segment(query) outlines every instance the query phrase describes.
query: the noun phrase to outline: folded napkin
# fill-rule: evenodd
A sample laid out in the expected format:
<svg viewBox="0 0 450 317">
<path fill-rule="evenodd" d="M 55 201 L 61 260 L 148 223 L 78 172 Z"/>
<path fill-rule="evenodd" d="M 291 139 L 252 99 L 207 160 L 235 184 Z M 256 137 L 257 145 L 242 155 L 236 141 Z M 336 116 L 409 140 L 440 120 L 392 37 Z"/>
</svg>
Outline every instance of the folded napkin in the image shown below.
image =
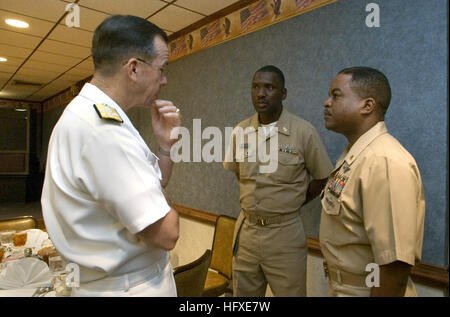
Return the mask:
<svg viewBox="0 0 450 317">
<path fill-rule="evenodd" d="M 42 244 L 46 241 L 47 241 L 49 237 L 47 233 L 39 229 L 29 229 L 24 231 L 27 232 L 27 239 L 25 245 L 25 247 L 30 248 L 41 248 Z"/>
<path fill-rule="evenodd" d="M 46 263 L 36 258 L 24 258 L 16 261 L 9 262 L 4 270 L 3 269 L 0 275 L 0 289 L 32 288 L 36 288 L 50 284 L 52 276 Z"/>
</svg>

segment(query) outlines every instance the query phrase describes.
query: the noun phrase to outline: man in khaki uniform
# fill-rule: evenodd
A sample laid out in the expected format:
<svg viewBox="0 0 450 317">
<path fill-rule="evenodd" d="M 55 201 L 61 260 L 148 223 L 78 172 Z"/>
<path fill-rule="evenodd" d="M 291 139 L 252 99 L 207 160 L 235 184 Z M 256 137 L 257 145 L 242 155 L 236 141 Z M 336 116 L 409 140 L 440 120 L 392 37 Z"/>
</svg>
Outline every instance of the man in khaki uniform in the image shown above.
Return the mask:
<svg viewBox="0 0 450 317">
<path fill-rule="evenodd" d="M 306 296 L 306 264 L 307 242 L 299 212 L 300 207 L 320 193 L 332 168 L 331 162 L 319 135 L 311 124 L 287 111 L 282 104 L 287 94 L 284 84 L 284 74 L 275 66 L 265 66 L 256 72 L 253 78 L 251 94 L 256 114 L 238 124 L 233 132 L 233 136 L 223 167 L 235 172 L 240 184 L 240 201 L 242 209 L 237 221 L 233 246 L 233 288 L 235 296 L 244 296 L 261 297 L 265 295 L 268 282 L 275 296 Z M 263 155 L 269 153 L 270 160 Z"/>
<path fill-rule="evenodd" d="M 329 279 L 328 296 L 417 296 L 414 285 L 410 277 L 410 270 L 421 258 L 424 224 L 425 205 L 423 188 L 420 174 L 415 160 L 399 142 L 388 133 L 384 120 L 384 115 L 388 108 L 391 96 L 391 90 L 387 79 L 380 71 L 367 67 L 355 67 L 342 70 L 332 81 L 328 98 L 324 104 L 324 116 L 326 128 L 346 136 L 349 144 L 338 160 L 323 192 L 320 231 L 320 239 L 321 249 L 326 260 L 325 269 Z"/>
</svg>

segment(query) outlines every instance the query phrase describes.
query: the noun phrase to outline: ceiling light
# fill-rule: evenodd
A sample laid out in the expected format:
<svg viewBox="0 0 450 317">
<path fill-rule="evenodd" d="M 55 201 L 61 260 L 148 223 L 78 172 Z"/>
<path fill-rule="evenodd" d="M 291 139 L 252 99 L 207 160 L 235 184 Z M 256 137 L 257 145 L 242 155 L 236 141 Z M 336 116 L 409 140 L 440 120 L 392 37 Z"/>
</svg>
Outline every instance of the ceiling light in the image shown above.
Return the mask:
<svg viewBox="0 0 450 317">
<path fill-rule="evenodd" d="M 19 112 L 23 112 L 27 111 L 27 109 L 21 108 L 15 108 L 15 111 Z"/>
<path fill-rule="evenodd" d="M 0 58 L 0 62 L 6 62 L 7 60 L 7 58 L 1 57 Z"/>
<path fill-rule="evenodd" d="M 5 22 L 9 25 L 14 26 L 12 27 L 24 28 L 28 28 L 29 26 L 30 25 L 26 22 L 20 20 L 14 19 L 5 19 Z"/>
</svg>

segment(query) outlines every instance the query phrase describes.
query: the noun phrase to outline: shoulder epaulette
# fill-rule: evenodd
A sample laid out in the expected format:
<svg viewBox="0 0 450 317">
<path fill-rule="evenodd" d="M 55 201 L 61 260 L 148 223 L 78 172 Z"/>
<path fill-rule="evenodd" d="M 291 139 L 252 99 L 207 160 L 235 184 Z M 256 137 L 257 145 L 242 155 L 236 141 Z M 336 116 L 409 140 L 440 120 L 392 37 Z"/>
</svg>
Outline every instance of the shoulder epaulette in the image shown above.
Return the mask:
<svg viewBox="0 0 450 317">
<path fill-rule="evenodd" d="M 93 105 L 99 117 L 103 119 L 116 121 L 122 123 L 123 123 L 123 120 L 118 113 L 113 107 L 111 107 L 104 103 L 99 103 Z"/>
</svg>

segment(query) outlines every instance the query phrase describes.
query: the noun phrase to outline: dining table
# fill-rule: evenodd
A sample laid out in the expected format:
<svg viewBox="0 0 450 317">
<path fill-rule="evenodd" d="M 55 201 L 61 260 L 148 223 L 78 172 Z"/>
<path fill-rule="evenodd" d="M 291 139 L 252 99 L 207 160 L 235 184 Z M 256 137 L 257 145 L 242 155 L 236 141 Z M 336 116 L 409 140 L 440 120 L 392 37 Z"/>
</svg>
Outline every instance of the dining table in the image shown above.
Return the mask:
<svg viewBox="0 0 450 317">
<path fill-rule="evenodd" d="M 18 233 L 14 232 L 0 232 L 0 297 L 47 297 L 70 296 L 70 290 L 65 285 L 65 266 L 61 257 L 53 245 L 46 232 L 39 229 L 29 229 Z M 26 235 L 24 240 L 19 242 L 17 237 Z M 58 260 L 56 263 L 54 259 Z"/>
</svg>

